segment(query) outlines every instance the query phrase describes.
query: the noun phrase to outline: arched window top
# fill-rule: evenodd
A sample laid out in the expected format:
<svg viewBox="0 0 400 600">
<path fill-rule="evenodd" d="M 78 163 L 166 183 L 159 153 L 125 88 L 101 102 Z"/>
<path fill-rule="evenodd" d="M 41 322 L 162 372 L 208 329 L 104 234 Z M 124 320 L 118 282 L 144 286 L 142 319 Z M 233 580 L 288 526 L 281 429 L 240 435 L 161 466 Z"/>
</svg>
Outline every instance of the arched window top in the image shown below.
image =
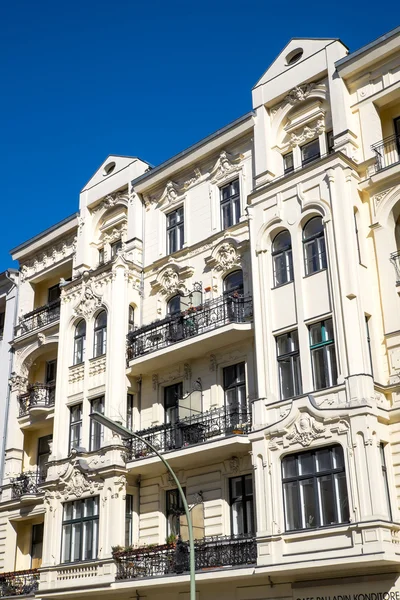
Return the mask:
<svg viewBox="0 0 400 600">
<path fill-rule="evenodd" d="M 95 328 L 102 328 L 106 326 L 107 324 L 107 312 L 104 310 L 102 310 L 97 316 L 95 322 Z"/>
<path fill-rule="evenodd" d="M 290 234 L 288 230 L 284 230 L 277 234 L 273 240 L 272 249 L 272 253 L 282 252 L 291 249 L 291 238 Z"/>
<path fill-rule="evenodd" d="M 85 335 L 86 333 L 86 321 L 83 319 L 82 319 L 76 324 L 75 331 L 75 337 L 80 337 Z"/>
<path fill-rule="evenodd" d="M 237 270 L 227 275 L 224 279 L 224 294 L 230 294 L 234 292 L 243 293 L 243 274 L 242 270 Z"/>
<path fill-rule="evenodd" d="M 178 294 L 170 298 L 167 304 L 167 313 L 170 315 L 174 315 L 180 312 L 181 308 L 181 298 L 180 294 Z"/>
<path fill-rule="evenodd" d="M 321 236 L 324 232 L 324 228 L 321 216 L 317 216 L 310 219 L 305 225 L 303 229 L 303 240 L 305 241 Z"/>
</svg>

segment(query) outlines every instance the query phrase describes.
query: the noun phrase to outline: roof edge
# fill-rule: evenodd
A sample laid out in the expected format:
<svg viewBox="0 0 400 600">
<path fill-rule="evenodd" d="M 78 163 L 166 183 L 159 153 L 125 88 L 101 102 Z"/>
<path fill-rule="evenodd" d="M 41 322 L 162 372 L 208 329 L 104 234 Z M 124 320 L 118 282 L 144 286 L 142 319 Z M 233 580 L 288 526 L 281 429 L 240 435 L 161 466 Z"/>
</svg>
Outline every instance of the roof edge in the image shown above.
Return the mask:
<svg viewBox="0 0 400 600">
<path fill-rule="evenodd" d="M 71 215 L 67 217 L 46 229 L 24 242 L 15 247 L 10 250 L 10 254 L 12 255 L 26 248 L 30 245 L 51 233 L 60 227 L 72 221 L 80 214 L 76 212 Z"/>
<path fill-rule="evenodd" d="M 386 41 L 392 37 L 400 33 L 400 26 L 399 26 L 380 36 L 374 40 L 366 44 L 343 58 L 338 60 L 335 64 L 336 68 L 339 68 L 343 65 L 350 62 L 355 59 L 356 59 L 373 48 Z"/>
</svg>

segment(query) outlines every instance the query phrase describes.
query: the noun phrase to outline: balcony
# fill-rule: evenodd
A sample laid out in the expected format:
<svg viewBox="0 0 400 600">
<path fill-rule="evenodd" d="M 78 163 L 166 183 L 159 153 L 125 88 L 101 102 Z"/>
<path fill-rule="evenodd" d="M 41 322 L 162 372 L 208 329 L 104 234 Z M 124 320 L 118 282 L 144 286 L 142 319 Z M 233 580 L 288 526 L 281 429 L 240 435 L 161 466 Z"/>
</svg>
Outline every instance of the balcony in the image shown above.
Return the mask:
<svg viewBox="0 0 400 600">
<path fill-rule="evenodd" d="M 122 580 L 162 576 L 174 574 L 183 574 L 189 572 L 189 552 L 187 543 L 178 540 L 177 544 L 171 544 L 114 552 L 113 556 L 117 566 L 116 580 Z M 256 564 L 257 558 L 257 550 L 255 536 L 221 536 L 209 537 L 199 540 L 195 540 L 195 565 L 196 571 L 229 568 Z"/>
<path fill-rule="evenodd" d="M 38 308 L 24 315 L 15 329 L 15 335 L 20 336 L 31 332 L 55 322 L 59 320 L 60 316 L 60 301 L 59 299 L 46 305 Z"/>
<path fill-rule="evenodd" d="M 19 418 L 23 417 L 28 414 L 32 414 L 36 412 L 41 412 L 53 407 L 55 402 L 55 385 L 36 383 L 28 386 L 27 392 L 18 397 L 19 407 Z"/>
<path fill-rule="evenodd" d="M 251 426 L 250 412 L 246 410 L 228 410 L 224 406 L 223 408 L 210 411 L 182 419 L 173 424 L 167 423 L 137 432 L 140 437 L 148 441 L 159 452 L 166 452 L 180 450 L 218 438 L 236 435 L 243 435 L 249 433 Z M 126 442 L 127 448 L 127 460 L 142 459 L 155 454 L 141 441 L 135 438 Z"/>
<path fill-rule="evenodd" d="M 8 573 L 0 573 L 0 597 L 19 596 L 23 596 L 34 595 L 38 589 L 39 577 L 38 569 L 30 569 L 30 570 L 10 572 Z"/>
<path fill-rule="evenodd" d="M 375 170 L 378 172 L 386 168 L 394 165 L 400 162 L 400 136 L 396 135 L 393 135 L 371 146 L 371 148 L 375 153 Z"/>
<path fill-rule="evenodd" d="M 40 484 L 44 482 L 46 478 L 46 470 L 36 471 L 24 472 L 14 478 L 10 479 L 11 487 L 11 499 L 21 499 L 26 496 L 35 496 L 41 493 Z"/>
<path fill-rule="evenodd" d="M 190 307 L 185 311 L 142 327 L 128 334 L 128 348 L 127 352 L 128 364 L 132 362 L 131 367 L 141 373 L 145 372 L 143 368 L 149 370 L 171 364 L 171 350 L 174 349 L 176 360 L 193 358 L 201 352 L 211 352 L 219 345 L 225 345 L 240 342 L 250 329 L 253 318 L 253 305 L 251 296 L 245 297 L 223 296 L 200 305 Z"/>
</svg>

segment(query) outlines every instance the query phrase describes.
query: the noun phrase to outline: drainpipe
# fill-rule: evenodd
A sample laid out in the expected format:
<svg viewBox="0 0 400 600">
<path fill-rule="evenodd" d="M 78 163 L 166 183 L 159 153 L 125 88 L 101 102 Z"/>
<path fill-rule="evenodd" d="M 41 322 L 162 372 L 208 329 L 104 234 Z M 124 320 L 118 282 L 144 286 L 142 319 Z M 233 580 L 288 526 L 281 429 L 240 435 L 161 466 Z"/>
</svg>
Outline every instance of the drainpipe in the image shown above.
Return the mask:
<svg viewBox="0 0 400 600">
<path fill-rule="evenodd" d="M 7 436 L 8 426 L 9 411 L 11 391 L 11 386 L 8 382 L 6 404 L 4 418 L 4 431 L 2 441 L 0 463 L 0 481 L 2 484 L 3 478 L 4 467 L 5 461 L 5 453 Z M 9 294 L 14 287 L 16 287 L 15 296 L 14 314 L 12 326 L 13 336 L 14 338 L 14 329 L 16 324 L 18 307 L 19 293 L 19 287 L 15 281 L 9 277 L 9 271 L 5 270 L 5 277 L 11 282 L 12 286 L 7 295 Z M 13 367 L 14 350 L 10 347 L 9 354 L 8 381 L 10 379 Z"/>
</svg>

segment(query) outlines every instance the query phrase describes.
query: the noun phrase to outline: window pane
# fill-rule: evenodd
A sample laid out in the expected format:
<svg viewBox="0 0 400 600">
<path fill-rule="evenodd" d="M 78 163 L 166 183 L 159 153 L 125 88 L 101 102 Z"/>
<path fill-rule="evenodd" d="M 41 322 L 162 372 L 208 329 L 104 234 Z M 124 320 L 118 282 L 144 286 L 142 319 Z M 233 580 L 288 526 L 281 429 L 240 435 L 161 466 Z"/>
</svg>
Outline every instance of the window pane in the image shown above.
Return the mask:
<svg viewBox="0 0 400 600">
<path fill-rule="evenodd" d="M 331 450 L 328 448 L 323 448 L 325 449 L 318 450 L 315 455 L 316 455 L 316 470 L 317 472 L 329 470 L 332 468 L 331 461 Z"/>
<path fill-rule="evenodd" d="M 324 337 L 326 341 L 335 339 L 334 338 L 333 325 L 333 323 L 332 319 L 329 319 L 324 322 Z"/>
<path fill-rule="evenodd" d="M 243 534 L 244 532 L 243 502 L 235 502 L 232 506 L 232 533 L 235 535 Z"/>
<path fill-rule="evenodd" d="M 334 446 L 336 447 L 332 448 L 333 468 L 344 468 L 344 463 L 343 450 L 341 446 Z"/>
<path fill-rule="evenodd" d="M 339 522 L 349 522 L 349 508 L 348 501 L 346 479 L 345 472 L 334 475 L 335 485 L 335 492 L 338 514 L 338 518 Z"/>
<path fill-rule="evenodd" d="M 335 500 L 332 479 L 330 475 L 318 477 L 318 495 L 320 506 L 320 525 L 327 525 L 336 523 L 335 504 Z"/>
<path fill-rule="evenodd" d="M 292 362 L 291 358 L 280 358 L 278 364 L 281 393 L 282 400 L 294 396 L 294 389 L 292 373 Z"/>
<path fill-rule="evenodd" d="M 305 164 L 309 162 L 318 157 L 319 157 L 320 153 L 319 144 L 319 140 L 317 139 L 301 147 L 302 159 L 302 163 Z"/>
<path fill-rule="evenodd" d="M 291 248 L 291 237 L 289 231 L 285 230 L 285 231 L 280 232 L 274 239 L 272 247 L 272 252 L 277 252 L 287 250 Z"/>
<path fill-rule="evenodd" d="M 283 476 L 284 478 L 293 477 L 297 475 L 297 460 L 295 456 L 290 455 L 284 458 L 282 463 L 283 467 Z"/>
<path fill-rule="evenodd" d="M 319 264 L 317 253 L 317 248 L 316 241 L 312 239 L 312 241 L 305 243 L 304 247 L 305 251 L 305 269 L 306 275 L 308 275 L 316 272 L 320 269 Z"/>
<path fill-rule="evenodd" d="M 335 348 L 334 343 L 326 347 L 327 355 L 327 361 L 328 379 L 329 385 L 337 385 L 337 370 L 336 359 Z"/>
<path fill-rule="evenodd" d="M 71 561 L 75 561 L 80 559 L 80 555 L 81 533 L 81 523 L 71 524 L 72 532 L 71 555 Z"/>
<path fill-rule="evenodd" d="M 288 280 L 286 261 L 286 257 L 283 253 L 277 255 L 273 257 L 274 263 L 275 285 L 281 285 L 287 282 Z"/>
<path fill-rule="evenodd" d="M 304 475 L 313 474 L 314 472 L 314 458 L 312 453 L 308 452 L 304 452 L 299 455 L 298 459 L 299 469 L 299 473 L 300 475 Z"/>
<path fill-rule="evenodd" d="M 322 217 L 314 217 L 308 221 L 305 226 L 303 232 L 303 239 L 306 240 L 324 232 L 323 226 Z"/>
<path fill-rule="evenodd" d="M 299 483 L 301 510 L 302 524 L 303 528 L 311 528 L 317 526 L 317 515 L 315 501 L 314 487 L 313 483 L 313 479 L 308 479 L 306 480 L 301 480 Z"/>
<path fill-rule="evenodd" d="M 312 362 L 314 381 L 314 387 L 316 390 L 321 389 L 328 387 L 328 383 L 326 378 L 325 367 L 325 349 L 323 347 L 311 351 Z"/>
<path fill-rule="evenodd" d="M 286 530 L 293 530 L 301 528 L 301 524 L 298 503 L 298 486 L 297 482 L 290 482 L 284 484 L 283 488 L 284 494 L 284 501 L 286 521 Z"/>
<path fill-rule="evenodd" d="M 62 553 L 62 562 L 70 562 L 71 560 L 70 550 L 71 542 L 71 534 L 72 532 L 71 525 L 65 525 L 63 526 L 62 535 L 63 542 Z"/>
</svg>

